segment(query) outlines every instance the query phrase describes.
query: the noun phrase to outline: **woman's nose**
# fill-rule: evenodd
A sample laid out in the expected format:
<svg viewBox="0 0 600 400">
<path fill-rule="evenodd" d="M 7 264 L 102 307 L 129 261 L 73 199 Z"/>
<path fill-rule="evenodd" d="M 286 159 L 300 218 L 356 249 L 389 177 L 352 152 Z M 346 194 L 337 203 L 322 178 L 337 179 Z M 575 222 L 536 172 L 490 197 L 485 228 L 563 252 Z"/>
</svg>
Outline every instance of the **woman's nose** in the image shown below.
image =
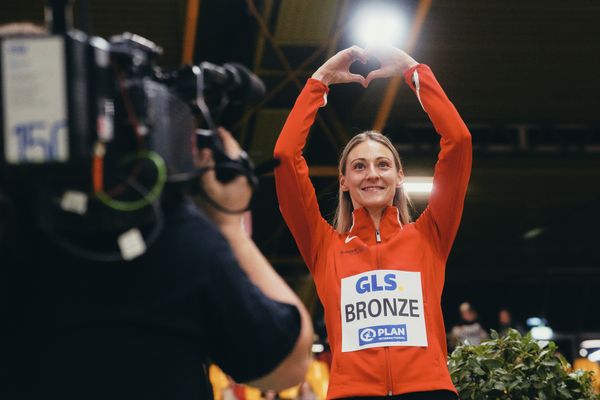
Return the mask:
<svg viewBox="0 0 600 400">
<path fill-rule="evenodd" d="M 367 167 L 367 178 L 369 179 L 378 178 L 379 176 L 379 174 L 375 165 L 372 164 Z"/>
</svg>

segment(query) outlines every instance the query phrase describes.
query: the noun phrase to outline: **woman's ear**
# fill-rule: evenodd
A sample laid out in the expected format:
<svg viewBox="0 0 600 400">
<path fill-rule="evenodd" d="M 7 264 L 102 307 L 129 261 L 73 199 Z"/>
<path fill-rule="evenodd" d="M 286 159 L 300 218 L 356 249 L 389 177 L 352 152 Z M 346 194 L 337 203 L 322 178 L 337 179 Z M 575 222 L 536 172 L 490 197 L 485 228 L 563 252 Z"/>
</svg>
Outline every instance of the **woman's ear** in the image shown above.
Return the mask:
<svg viewBox="0 0 600 400">
<path fill-rule="evenodd" d="M 404 180 L 404 177 L 403 170 L 399 170 L 398 173 L 398 181 L 396 186 L 399 187 L 401 186 Z"/>
<path fill-rule="evenodd" d="M 340 173 L 339 178 L 340 189 L 345 192 L 349 190 L 347 186 L 345 177 L 342 173 L 341 175 Z"/>
</svg>

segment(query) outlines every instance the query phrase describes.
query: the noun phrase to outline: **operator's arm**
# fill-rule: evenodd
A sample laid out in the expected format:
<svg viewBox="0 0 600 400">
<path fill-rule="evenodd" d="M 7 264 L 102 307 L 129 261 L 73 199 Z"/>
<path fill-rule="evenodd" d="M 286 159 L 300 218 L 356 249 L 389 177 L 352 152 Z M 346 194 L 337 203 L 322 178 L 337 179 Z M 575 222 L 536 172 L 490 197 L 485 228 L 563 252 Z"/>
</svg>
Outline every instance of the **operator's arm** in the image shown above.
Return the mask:
<svg viewBox="0 0 600 400">
<path fill-rule="evenodd" d="M 313 337 L 313 330 L 310 316 L 301 301 L 277 273 L 273 269 L 254 243 L 242 229 L 240 221 L 228 224 L 220 225 L 221 230 L 233 249 L 235 257 L 252 282 L 269 298 L 296 306 L 300 314 L 300 331 L 292 351 L 276 368 L 266 375 L 247 383 L 253 386 L 280 390 L 291 387 L 299 383 L 304 379 L 310 360 Z"/>
<path fill-rule="evenodd" d="M 243 229 L 241 215 L 222 213 L 207 205 L 206 209 L 229 243 L 235 258 L 252 283 L 267 297 L 278 302 L 292 305 L 296 307 L 300 316 L 300 330 L 295 343 L 291 351 L 273 370 L 262 376 L 249 382 L 253 386 L 278 390 L 294 386 L 303 380 L 310 361 L 313 331 L 310 317 L 302 302 L 275 271 Z M 203 187 L 209 196 L 227 209 L 239 209 L 244 207 L 248 204 L 251 193 L 245 177 L 239 177 L 227 185 L 220 184 L 216 180 L 212 171 L 205 174 L 203 180 Z M 221 134 L 226 148 L 232 156 L 239 152 L 239 147 L 232 137 L 222 130 Z M 236 309 L 228 312 L 236 313 Z"/>
</svg>

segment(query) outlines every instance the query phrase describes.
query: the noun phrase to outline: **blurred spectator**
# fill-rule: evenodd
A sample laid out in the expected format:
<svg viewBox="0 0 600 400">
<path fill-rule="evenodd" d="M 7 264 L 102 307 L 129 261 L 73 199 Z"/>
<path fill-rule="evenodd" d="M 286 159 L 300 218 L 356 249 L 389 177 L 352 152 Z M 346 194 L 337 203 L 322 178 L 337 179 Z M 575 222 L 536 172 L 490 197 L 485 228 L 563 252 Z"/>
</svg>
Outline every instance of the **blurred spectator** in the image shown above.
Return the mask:
<svg viewBox="0 0 600 400">
<path fill-rule="evenodd" d="M 449 342 L 451 351 L 457 346 L 466 342 L 471 345 L 477 345 L 489 337 L 487 333 L 480 324 L 477 319 L 478 317 L 476 310 L 467 302 L 465 302 L 460 305 L 459 309 L 461 317 L 461 321 L 453 327 L 449 335 Z"/>
<path fill-rule="evenodd" d="M 505 309 L 500 309 L 498 316 L 498 327 L 497 331 L 500 336 L 503 336 L 507 334 L 509 329 L 514 329 L 518 331 L 522 336 L 525 332 L 523 326 L 513 321 L 512 316 L 509 310 L 504 308 Z"/>
</svg>

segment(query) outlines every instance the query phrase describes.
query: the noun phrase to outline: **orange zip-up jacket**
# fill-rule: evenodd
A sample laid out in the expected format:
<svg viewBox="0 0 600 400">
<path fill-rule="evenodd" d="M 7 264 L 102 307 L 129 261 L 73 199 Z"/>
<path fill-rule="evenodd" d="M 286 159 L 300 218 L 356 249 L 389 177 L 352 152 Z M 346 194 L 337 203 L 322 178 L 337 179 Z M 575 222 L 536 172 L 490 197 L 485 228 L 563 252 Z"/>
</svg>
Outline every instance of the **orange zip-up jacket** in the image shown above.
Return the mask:
<svg viewBox="0 0 600 400">
<path fill-rule="evenodd" d="M 349 232 L 339 233 L 322 217 L 302 151 L 319 107 L 325 105 L 328 88 L 319 80 L 309 79 L 297 100 L 285 124 L 275 147 L 275 156 L 282 161 L 274 173 L 281 212 L 314 279 L 319 297 L 324 307 L 326 325 L 333 358 L 327 399 L 355 396 L 382 396 L 433 390 L 448 390 L 456 392 L 448 373 L 445 329 L 441 308 L 441 297 L 444 284 L 445 264 L 458 229 L 471 168 L 472 153 L 470 132 L 445 94 L 428 66 L 420 64 L 404 73 L 406 82 L 415 93 L 441 137 L 441 149 L 435 169 L 433 190 L 427 208 L 414 223 L 402 225 L 396 207 L 385 208 L 378 232 L 367 211 L 362 208 L 353 211 L 353 224 Z"/>
</svg>

